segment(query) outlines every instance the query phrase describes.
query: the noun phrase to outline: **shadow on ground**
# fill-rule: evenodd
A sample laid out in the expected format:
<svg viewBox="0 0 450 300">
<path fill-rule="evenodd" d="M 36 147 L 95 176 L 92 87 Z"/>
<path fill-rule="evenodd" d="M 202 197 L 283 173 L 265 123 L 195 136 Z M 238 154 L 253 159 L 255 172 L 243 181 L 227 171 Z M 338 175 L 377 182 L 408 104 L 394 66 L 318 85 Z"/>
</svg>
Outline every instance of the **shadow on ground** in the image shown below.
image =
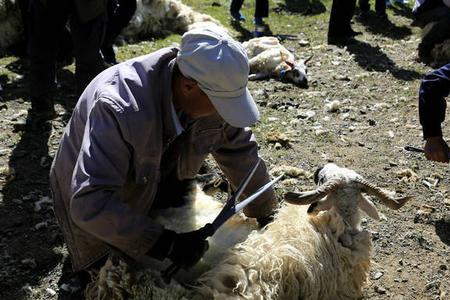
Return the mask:
<svg viewBox="0 0 450 300">
<path fill-rule="evenodd" d="M 354 58 L 358 65 L 368 71 L 383 72 L 389 71 L 394 77 L 401 80 L 410 81 L 422 78 L 423 74 L 417 72 L 412 70 L 403 69 L 398 67 L 393 60 L 392 60 L 377 46 L 373 46 L 365 42 L 354 40 L 347 45 L 347 49 L 350 53 L 354 54 Z"/>
<path fill-rule="evenodd" d="M 362 24 L 366 29 L 368 31 L 374 34 L 380 35 L 396 40 L 404 39 L 405 37 L 409 36 L 413 33 L 410 28 L 406 26 L 398 26 L 392 22 L 389 18 L 385 17 L 381 17 L 374 12 L 371 11 L 360 15 L 357 18 L 358 22 Z"/>
<path fill-rule="evenodd" d="M 444 221 L 445 220 L 441 220 L 436 222 L 435 227 L 436 234 L 439 236 L 440 240 L 448 246 L 450 246 L 450 225 L 449 223 Z"/>
<path fill-rule="evenodd" d="M 12 127 L 13 134 L 4 134 L 6 139 L 11 138 L 10 142 L 3 143 L 11 150 L 8 163 L 9 175 L 2 183 L 1 190 L 3 200 L 0 205 L 0 253 L 2 253 L 0 260 L 3 269 L 0 273 L 0 299 L 29 299 L 29 292 L 24 286 L 34 286 L 42 284 L 41 279 L 46 276 L 62 261 L 63 254 L 61 250 L 64 242 L 58 226 L 53 215 L 49 185 L 49 170 L 53 158 L 49 155 L 49 143 L 57 142 L 51 139 L 53 129 L 51 122 L 35 121 L 29 118 L 26 112 L 28 97 L 27 65 L 26 60 L 18 60 L 5 67 L 19 75 L 17 80 L 2 83 L 3 90 L 1 104 L 9 107 L 10 103 L 23 103 L 12 112 L 17 116 L 3 123 L 8 128 Z M 74 80 L 72 73 L 66 70 L 58 71 L 61 86 L 65 91 L 63 98 L 61 91 L 56 92 L 55 100 L 63 106 L 66 113 L 61 116 L 66 123 L 74 104 L 73 84 Z"/>
<path fill-rule="evenodd" d="M 299 13 L 305 15 L 316 15 L 322 13 L 326 11 L 326 7 L 321 1 L 317 0 L 285 0 L 284 3 L 277 3 L 277 6 L 273 10 L 276 12 L 286 11 L 294 13 Z"/>
</svg>

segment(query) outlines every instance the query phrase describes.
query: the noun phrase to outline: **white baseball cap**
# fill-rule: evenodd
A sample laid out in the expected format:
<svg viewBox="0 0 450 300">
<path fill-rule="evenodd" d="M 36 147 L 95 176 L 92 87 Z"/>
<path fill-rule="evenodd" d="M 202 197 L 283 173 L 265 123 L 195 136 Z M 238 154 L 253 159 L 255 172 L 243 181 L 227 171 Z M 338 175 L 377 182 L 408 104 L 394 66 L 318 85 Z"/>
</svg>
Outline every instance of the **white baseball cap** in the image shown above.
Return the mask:
<svg viewBox="0 0 450 300">
<path fill-rule="evenodd" d="M 219 114 L 226 122 L 235 127 L 246 127 L 255 123 L 259 118 L 259 111 L 247 87 L 249 68 L 248 58 L 245 50 L 240 43 L 236 41 L 222 28 L 216 25 L 212 25 L 207 28 L 199 28 L 188 31 L 182 37 L 180 50 L 177 56 L 177 62 L 179 69 L 184 76 L 197 81 L 200 89 L 205 92 Z"/>
</svg>

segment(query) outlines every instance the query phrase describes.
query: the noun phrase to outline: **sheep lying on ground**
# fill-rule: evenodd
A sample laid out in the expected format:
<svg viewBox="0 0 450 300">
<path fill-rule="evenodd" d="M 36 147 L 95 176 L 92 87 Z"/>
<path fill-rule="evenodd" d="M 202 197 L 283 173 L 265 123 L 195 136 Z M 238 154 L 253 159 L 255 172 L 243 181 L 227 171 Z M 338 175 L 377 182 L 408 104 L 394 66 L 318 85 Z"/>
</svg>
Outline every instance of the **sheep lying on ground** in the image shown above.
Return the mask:
<svg viewBox="0 0 450 300">
<path fill-rule="evenodd" d="M 395 199 L 366 181 L 354 171 L 329 163 L 317 173 L 316 181 L 320 184 L 316 190 L 300 193 L 287 193 L 285 197 L 288 203 L 280 208 L 274 221 L 261 231 L 252 231 L 246 240 L 236 245 L 223 255 L 219 263 L 197 279 L 191 278 L 198 283 L 194 288 L 188 289 L 175 282 L 167 285 L 160 279 L 155 271 L 140 271 L 132 276 L 123 263 L 103 267 L 101 278 L 108 278 L 96 284 L 109 292 L 110 299 L 119 299 L 126 294 L 133 299 L 151 299 L 157 296 L 164 300 L 185 297 L 191 299 L 268 299 L 355 299 L 361 296 L 361 289 L 366 280 L 370 262 L 371 243 L 370 234 L 360 228 L 361 219 L 359 208 L 373 218 L 378 219 L 378 213 L 373 203 L 361 194 L 365 193 L 378 197 L 382 203 L 391 208 L 398 209 L 408 201 L 409 197 Z M 226 231 L 226 238 L 232 237 L 233 231 Z"/>
<path fill-rule="evenodd" d="M 307 75 L 307 69 L 306 64 L 312 57 L 312 56 L 306 60 L 300 60 L 296 61 L 294 55 L 283 46 L 280 43 L 276 37 L 263 37 L 259 38 L 254 38 L 243 43 L 244 48 L 246 49 L 249 60 L 251 74 L 248 79 L 253 80 L 271 77 L 275 78 L 284 82 L 290 82 L 302 87 L 307 87 L 308 83 Z"/>
<path fill-rule="evenodd" d="M 220 24 L 220 22 L 208 15 L 197 12 L 190 7 L 177 0 L 137 0 L 137 10 L 130 23 L 122 32 L 123 36 L 129 39 L 144 38 L 151 36 L 164 35 L 171 32 L 182 33 L 186 32 L 188 30 L 188 26 L 197 22 L 211 22 L 216 24 Z"/>
</svg>

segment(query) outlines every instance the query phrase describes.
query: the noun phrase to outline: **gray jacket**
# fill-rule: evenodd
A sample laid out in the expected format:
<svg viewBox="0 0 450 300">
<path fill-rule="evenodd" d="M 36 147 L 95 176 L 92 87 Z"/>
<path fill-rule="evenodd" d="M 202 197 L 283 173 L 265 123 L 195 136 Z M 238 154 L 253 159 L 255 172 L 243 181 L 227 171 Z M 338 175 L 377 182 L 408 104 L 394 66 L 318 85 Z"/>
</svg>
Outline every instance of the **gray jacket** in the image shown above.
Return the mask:
<svg viewBox="0 0 450 300">
<path fill-rule="evenodd" d="M 50 178 L 56 216 L 64 234 L 72 259 L 74 271 L 85 268 L 106 254 L 110 245 L 137 260 L 151 248 L 164 229 L 147 216 L 155 196 L 160 174 L 160 161 L 164 150 L 176 136 L 176 132 L 171 111 L 172 92 L 171 87 L 172 69 L 178 49 L 166 48 L 150 54 L 130 60 L 105 70 L 94 79 L 82 94 L 66 128 L 51 168 Z M 256 141 L 250 129 L 233 128 L 217 115 L 196 120 L 193 124 L 179 158 L 177 172 L 180 179 L 193 178 L 197 173 L 205 157 L 211 153 L 224 173 L 234 186 L 238 185 L 258 156 Z M 244 211 L 248 217 L 266 216 L 272 212 L 277 205 L 273 190 L 269 190 Z M 253 180 L 249 184 L 248 191 L 254 191 L 269 180 L 264 162 L 258 169 Z"/>
</svg>

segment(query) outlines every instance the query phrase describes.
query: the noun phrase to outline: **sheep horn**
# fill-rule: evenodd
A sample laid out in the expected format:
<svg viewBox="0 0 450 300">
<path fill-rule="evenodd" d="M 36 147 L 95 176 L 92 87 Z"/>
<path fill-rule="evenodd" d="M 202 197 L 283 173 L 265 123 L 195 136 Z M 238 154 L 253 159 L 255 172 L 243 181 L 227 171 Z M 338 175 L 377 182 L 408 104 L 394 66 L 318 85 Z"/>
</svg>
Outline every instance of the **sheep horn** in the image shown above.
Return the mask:
<svg viewBox="0 0 450 300">
<path fill-rule="evenodd" d="M 318 201 L 322 198 L 326 196 L 329 192 L 336 189 L 340 184 L 336 181 L 330 181 L 320 186 L 315 190 L 298 193 L 292 192 L 288 192 L 284 195 L 284 199 L 289 203 L 297 205 L 308 205 Z"/>
<path fill-rule="evenodd" d="M 354 180 L 359 183 L 363 186 L 363 191 L 370 195 L 378 197 L 384 205 L 385 205 L 392 209 L 397 210 L 400 208 L 408 201 L 413 198 L 411 196 L 407 196 L 398 198 L 394 198 L 388 195 L 386 192 L 365 180 L 363 179 L 358 179 Z"/>
<path fill-rule="evenodd" d="M 314 56 L 314 54 L 312 54 L 305 60 L 304 61 L 305 66 Z"/>
</svg>

